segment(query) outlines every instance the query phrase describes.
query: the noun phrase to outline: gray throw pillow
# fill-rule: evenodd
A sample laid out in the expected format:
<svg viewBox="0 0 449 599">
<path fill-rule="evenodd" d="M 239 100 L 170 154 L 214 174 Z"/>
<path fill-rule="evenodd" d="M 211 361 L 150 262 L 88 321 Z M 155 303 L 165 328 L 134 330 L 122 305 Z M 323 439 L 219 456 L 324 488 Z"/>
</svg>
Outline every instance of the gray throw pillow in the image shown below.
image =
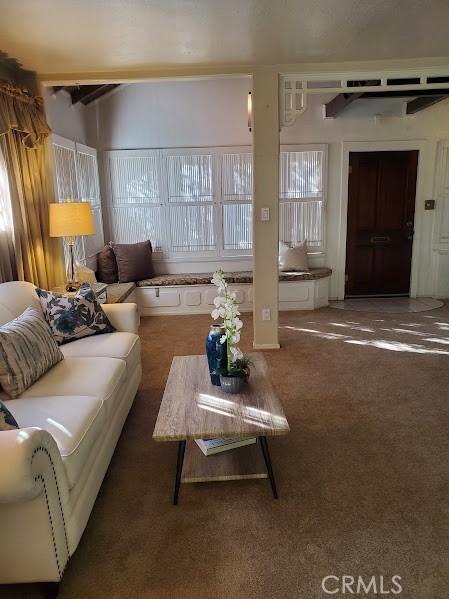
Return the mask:
<svg viewBox="0 0 449 599">
<path fill-rule="evenodd" d="M 37 288 L 36 292 L 39 298 L 45 318 L 57 343 L 62 344 L 91 335 L 114 332 L 115 329 L 101 307 L 92 288 L 87 284 L 82 284 L 75 297 L 54 293 Z"/>
<path fill-rule="evenodd" d="M 39 306 L 30 306 L 18 317 L 0 327 L 0 383 L 5 393 L 11 397 L 16 398 L 56 364 L 64 357 L 56 342 Z"/>
<path fill-rule="evenodd" d="M 13 415 L 0 400 L 0 431 L 14 430 L 19 428 L 19 426 Z"/>
<path fill-rule="evenodd" d="M 154 273 L 152 258 L 152 247 L 150 241 L 148 241 L 132 244 L 112 244 L 118 267 L 119 283 L 131 282 L 135 282 L 153 277 Z"/>
</svg>

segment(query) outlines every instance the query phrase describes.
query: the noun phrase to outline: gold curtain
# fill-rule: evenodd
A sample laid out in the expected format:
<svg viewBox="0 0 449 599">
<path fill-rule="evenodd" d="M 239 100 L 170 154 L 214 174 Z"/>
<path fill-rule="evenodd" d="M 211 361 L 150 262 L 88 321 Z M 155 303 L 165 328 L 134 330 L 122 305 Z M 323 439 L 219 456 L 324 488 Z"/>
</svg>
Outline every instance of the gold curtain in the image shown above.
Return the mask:
<svg viewBox="0 0 449 599">
<path fill-rule="evenodd" d="M 50 150 L 48 138 L 50 130 L 46 122 L 42 98 L 32 97 L 24 91 L 12 88 L 10 84 L 2 84 L 0 88 L 0 142 L 7 169 L 10 191 L 16 265 L 19 279 L 29 281 L 41 287 L 48 289 L 64 280 L 64 270 L 60 242 L 56 239 L 50 238 L 48 232 L 48 205 L 55 200 L 50 160 Z"/>
</svg>

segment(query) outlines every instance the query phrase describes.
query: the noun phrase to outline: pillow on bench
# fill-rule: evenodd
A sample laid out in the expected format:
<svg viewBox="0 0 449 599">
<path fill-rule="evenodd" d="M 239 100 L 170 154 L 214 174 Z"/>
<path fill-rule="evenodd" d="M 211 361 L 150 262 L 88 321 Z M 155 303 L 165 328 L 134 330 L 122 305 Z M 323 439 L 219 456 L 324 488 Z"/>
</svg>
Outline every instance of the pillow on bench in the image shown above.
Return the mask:
<svg viewBox="0 0 449 599">
<path fill-rule="evenodd" d="M 305 240 L 291 247 L 283 241 L 279 241 L 279 270 L 282 272 L 292 272 L 296 271 L 303 272 L 309 270 L 307 255 L 307 245 Z"/>
<path fill-rule="evenodd" d="M 113 250 L 110 244 L 108 244 L 100 251 L 97 257 L 98 263 L 96 276 L 98 281 L 108 284 L 118 283 L 118 270 L 116 258 Z"/>
<path fill-rule="evenodd" d="M 111 245 L 114 252 L 118 268 L 118 279 L 120 283 L 136 282 L 143 279 L 147 279 L 153 277 L 154 272 L 152 260 L 152 248 L 150 240 L 141 243 L 129 244 L 118 244 L 112 243 Z"/>
</svg>

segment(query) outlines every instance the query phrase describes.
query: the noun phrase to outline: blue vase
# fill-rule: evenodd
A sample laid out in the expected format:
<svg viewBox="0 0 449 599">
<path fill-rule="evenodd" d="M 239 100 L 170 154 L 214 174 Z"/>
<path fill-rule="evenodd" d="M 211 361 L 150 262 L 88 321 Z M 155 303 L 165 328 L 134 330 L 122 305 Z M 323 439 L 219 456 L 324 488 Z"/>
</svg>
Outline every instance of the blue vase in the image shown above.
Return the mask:
<svg viewBox="0 0 449 599">
<path fill-rule="evenodd" d="M 216 371 L 217 368 L 227 368 L 227 343 L 220 344 L 220 337 L 225 333 L 223 325 L 211 325 L 210 331 L 206 339 L 206 353 L 208 361 L 211 382 L 213 385 L 220 386 L 220 379 L 219 375 Z"/>
</svg>

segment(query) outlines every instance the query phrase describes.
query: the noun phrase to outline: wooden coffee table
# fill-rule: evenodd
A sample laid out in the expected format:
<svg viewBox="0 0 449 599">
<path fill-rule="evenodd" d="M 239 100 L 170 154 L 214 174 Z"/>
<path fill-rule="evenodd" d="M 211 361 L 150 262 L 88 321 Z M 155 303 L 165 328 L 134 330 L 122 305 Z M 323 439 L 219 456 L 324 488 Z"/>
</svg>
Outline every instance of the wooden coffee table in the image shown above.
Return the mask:
<svg viewBox="0 0 449 599">
<path fill-rule="evenodd" d="M 249 381 L 238 395 L 225 394 L 219 386 L 211 385 L 206 355 L 174 357 L 172 363 L 153 434 L 154 441 L 178 441 L 178 453 L 173 504 L 178 504 L 180 483 L 230 480 L 250 478 L 269 478 L 274 498 L 278 497 L 266 436 L 286 435 L 289 431 L 289 426 L 281 405 L 269 380 L 264 355 L 252 352 L 249 357 L 253 364 Z M 187 444 L 187 440 L 228 437 L 254 436 L 258 438 L 258 443 L 205 457 L 194 441 Z"/>
</svg>

